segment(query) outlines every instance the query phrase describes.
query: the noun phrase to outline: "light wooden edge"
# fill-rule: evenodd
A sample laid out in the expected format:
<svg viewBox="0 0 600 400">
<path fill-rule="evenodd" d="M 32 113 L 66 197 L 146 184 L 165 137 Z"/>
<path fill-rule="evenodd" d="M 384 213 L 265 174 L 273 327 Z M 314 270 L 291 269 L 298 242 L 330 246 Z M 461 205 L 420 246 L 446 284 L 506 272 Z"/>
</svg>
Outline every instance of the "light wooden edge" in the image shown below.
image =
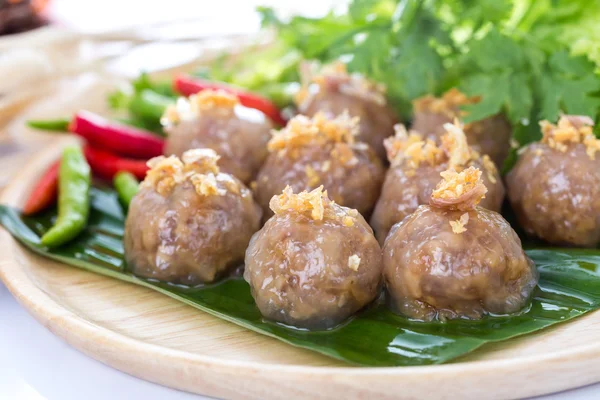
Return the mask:
<svg viewBox="0 0 600 400">
<path fill-rule="evenodd" d="M 355 380 L 372 377 L 388 379 L 391 384 L 396 379 L 417 384 L 435 385 L 437 380 L 450 381 L 454 377 L 468 375 L 479 376 L 486 374 L 498 377 L 498 384 L 506 374 L 526 374 L 533 369 L 547 368 L 548 373 L 588 363 L 600 357 L 600 343 L 583 345 L 570 349 L 559 350 L 543 356 L 530 356 L 504 360 L 475 361 L 442 365 L 407 367 L 373 367 L 369 368 L 315 367 L 286 365 L 227 360 L 166 348 L 136 340 L 92 324 L 62 307 L 39 289 L 18 266 L 19 253 L 27 252 L 2 228 L 0 234 L 0 278 L 12 294 L 35 318 L 52 332 L 80 351 L 106 364 L 129 374 L 157 383 L 172 386 L 173 374 L 181 379 L 178 389 L 198 392 L 198 376 L 190 371 L 199 369 L 211 377 L 218 376 L 253 377 L 267 379 L 286 379 L 297 382 L 353 384 Z M 9 184 L 0 197 L 0 203 L 16 205 L 45 167 L 58 157 L 60 150 L 69 140 L 59 141 L 48 148 L 39 152 Z M 521 389 L 520 395 L 531 396 L 554 392 L 597 382 L 600 378 L 600 370 L 592 375 L 588 374 L 584 379 L 573 379 L 568 382 L 545 383 L 543 389 L 538 386 L 524 394 Z M 227 393 L 222 387 L 218 388 L 205 380 L 201 394 L 244 397 L 231 381 L 231 391 Z M 159 366 L 163 373 L 152 372 Z M 193 381 L 186 381 L 186 377 L 193 377 Z"/>
</svg>

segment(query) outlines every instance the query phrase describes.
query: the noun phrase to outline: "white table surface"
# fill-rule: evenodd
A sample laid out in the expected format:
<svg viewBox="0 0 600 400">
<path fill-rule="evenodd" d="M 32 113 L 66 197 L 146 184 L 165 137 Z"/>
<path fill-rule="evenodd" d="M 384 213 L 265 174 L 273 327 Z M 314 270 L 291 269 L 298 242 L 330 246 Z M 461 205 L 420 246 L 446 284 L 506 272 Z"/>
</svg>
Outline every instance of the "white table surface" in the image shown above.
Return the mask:
<svg viewBox="0 0 600 400">
<path fill-rule="evenodd" d="M 0 400 L 100 400 L 115 399 L 174 400 L 200 400 L 209 398 L 177 391 L 141 380 L 120 372 L 92 359 L 72 348 L 41 325 L 21 307 L 2 283 L 0 283 Z"/>
<path fill-rule="evenodd" d="M 92 359 L 73 349 L 42 326 L 19 305 L 2 283 L 0 283 L 0 399 L 13 400 L 92 400 L 123 399 L 166 400 L 200 400 L 209 398 L 194 395 L 170 389 L 141 380 L 120 372 Z M 600 383 L 583 388 L 539 398 L 535 400 L 579 400 L 600 398 Z"/>
</svg>

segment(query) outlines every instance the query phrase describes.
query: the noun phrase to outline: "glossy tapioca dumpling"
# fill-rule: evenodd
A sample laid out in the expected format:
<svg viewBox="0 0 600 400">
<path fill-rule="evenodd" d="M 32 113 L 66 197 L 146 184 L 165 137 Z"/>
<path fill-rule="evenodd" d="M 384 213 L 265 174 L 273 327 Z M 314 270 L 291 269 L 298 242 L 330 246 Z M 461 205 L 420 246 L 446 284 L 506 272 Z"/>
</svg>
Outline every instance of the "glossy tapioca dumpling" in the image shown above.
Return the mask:
<svg viewBox="0 0 600 400">
<path fill-rule="evenodd" d="M 319 70 L 316 64 L 304 63 L 301 68 L 302 88 L 296 96 L 296 103 L 300 113 L 311 117 L 320 112 L 331 118 L 339 115 L 346 111 L 349 115 L 360 119 L 357 140 L 369 144 L 376 152 L 381 159 L 385 159 L 384 139 L 393 134 L 393 126 L 397 121 L 397 117 L 387 102 L 385 95 L 385 86 L 368 80 L 364 76 L 354 73 L 348 73 L 344 64 L 339 62 L 325 66 Z"/>
<path fill-rule="evenodd" d="M 256 175 L 267 155 L 266 145 L 271 136 L 272 125 L 269 119 L 260 111 L 241 105 L 237 97 L 220 90 L 205 90 L 188 98 L 180 98 L 175 105 L 168 108 L 161 121 L 168 136 L 165 145 L 165 155 L 175 155 L 179 157 L 187 150 L 199 148 L 209 148 L 215 150 L 220 157 L 219 166 L 223 172 L 232 174 L 245 183 L 249 183 Z"/>
<path fill-rule="evenodd" d="M 242 264 L 246 248 L 252 235 L 260 228 L 261 210 L 254 202 L 251 191 L 233 176 L 220 172 L 217 163 L 218 157 L 214 151 L 209 149 L 197 149 L 184 152 L 181 160 L 175 156 L 155 158 L 149 161 L 150 169 L 137 194 L 131 202 L 126 222 L 124 239 L 125 255 L 128 267 L 136 275 L 163 281 L 191 285 L 213 282 L 232 268 Z"/>
<path fill-rule="evenodd" d="M 543 137 L 541 141 L 530 145 L 521 150 L 518 161 L 506 178 L 509 199 L 522 227 L 528 233 L 554 244 L 594 247 L 600 243 L 600 157 L 597 153 L 600 149 L 600 142 L 592 132 L 593 122 L 591 118 L 580 116 L 562 116 L 556 126 L 546 121 L 541 122 Z"/>
<path fill-rule="evenodd" d="M 439 98 L 429 95 L 418 99 L 413 102 L 414 114 L 413 129 L 435 140 L 445 134 L 444 124 L 453 122 L 456 118 L 460 119 L 465 116 L 459 108 L 464 105 L 475 104 L 481 100 L 476 97 L 469 97 L 455 89 L 451 89 Z M 504 115 L 499 114 L 473 123 L 466 124 L 464 130 L 469 144 L 478 151 L 489 156 L 496 165 L 501 166 L 510 149 L 510 140 L 512 133 L 511 125 Z"/>
<path fill-rule="evenodd" d="M 403 125 L 398 125 L 396 135 L 387 139 L 385 143 L 390 163 L 381 192 L 370 222 L 380 243 L 383 243 L 391 227 L 415 211 L 419 205 L 428 204 L 432 193 L 440 179 L 440 173 L 450 168 L 459 171 L 471 166 L 481 169 L 484 173 L 482 179 L 489 191 L 479 205 L 494 211 L 500 211 L 505 193 L 501 178 L 494 164 L 487 155 L 481 155 L 469 146 L 460 124 L 445 124 L 446 133 L 441 137 L 441 145 L 437 145 L 433 141 L 414 131 L 408 133 Z"/>
<path fill-rule="evenodd" d="M 286 127 L 279 132 L 275 132 L 268 146 L 270 154 L 257 176 L 254 190 L 257 201 L 263 208 L 265 219 L 273 214 L 269 206 L 272 196 L 281 194 L 282 190 L 289 186 L 296 192 L 312 190 L 322 185 L 328 192 L 330 197 L 339 204 L 357 210 L 365 216 L 371 212 L 377 200 L 384 174 L 383 166 L 373 150 L 366 144 L 354 141 L 357 130 L 358 118 L 351 118 L 346 112 L 334 118 L 328 118 L 322 113 L 318 113 L 313 117 L 297 116 L 291 120 Z"/>
<path fill-rule="evenodd" d="M 422 205 L 415 212 L 393 227 L 383 246 L 384 262 L 384 275 L 388 303 L 392 310 L 408 317 L 427 321 L 437 319 L 442 320 L 459 318 L 480 319 L 485 313 L 505 314 L 518 312 L 526 306 L 537 283 L 538 274 L 534 264 L 523 251 L 520 239 L 505 219 L 499 213 L 476 206 L 487 191 L 481 179 L 481 172 L 472 166 L 460 173 L 450 170 L 442 173 L 443 179 L 431 196 L 430 205 Z"/>
<path fill-rule="evenodd" d="M 268 220 L 261 230 L 254 235 L 246 252 L 244 276 L 251 286 L 252 294 L 261 313 L 267 318 L 290 325 L 306 328 L 330 328 L 340 323 L 375 299 L 379 293 L 382 267 L 380 247 L 366 221 L 356 210 L 343 207 L 330 200 L 321 186 L 313 191 L 296 194 L 288 187 L 280 195 L 272 197 L 271 206 L 275 215 Z"/>
</svg>

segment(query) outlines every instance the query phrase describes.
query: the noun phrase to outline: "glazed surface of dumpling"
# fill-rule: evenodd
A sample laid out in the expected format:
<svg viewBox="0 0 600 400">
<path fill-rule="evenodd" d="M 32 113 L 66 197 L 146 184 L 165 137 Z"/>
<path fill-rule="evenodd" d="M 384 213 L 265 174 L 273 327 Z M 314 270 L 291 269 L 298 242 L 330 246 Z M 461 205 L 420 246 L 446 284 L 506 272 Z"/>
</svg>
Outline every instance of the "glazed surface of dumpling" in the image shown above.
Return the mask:
<svg viewBox="0 0 600 400">
<path fill-rule="evenodd" d="M 523 252 L 520 240 L 509 224 L 498 213 L 481 208 L 468 212 L 467 230 L 461 234 L 455 234 L 449 221 L 458 221 L 466 212 L 440 210 L 424 204 L 418 210 L 395 227 L 387 240 L 383 250 L 385 265 L 394 266 L 385 269 L 385 278 L 388 290 L 394 294 L 390 299 L 391 306 L 398 312 L 417 319 L 429 320 L 439 317 L 446 319 L 459 317 L 480 318 L 485 312 L 500 314 L 517 312 L 525 306 L 538 279 L 533 263 Z"/>
<path fill-rule="evenodd" d="M 409 317 L 424 320 L 464 318 L 479 319 L 485 314 L 506 314 L 518 312 L 526 306 L 537 283 L 538 275 L 534 264 L 523 251 L 520 240 L 508 222 L 499 213 L 476 206 L 476 200 L 484 191 L 472 196 L 469 191 L 478 190 L 473 179 L 458 183 L 467 188 L 460 200 L 467 207 L 461 207 L 460 203 L 442 198 L 432 201 L 432 205 L 421 205 L 415 212 L 393 227 L 383 247 L 385 283 L 388 303 L 392 310 Z M 477 170 L 470 168 L 461 174 Z"/>
<path fill-rule="evenodd" d="M 258 174 L 254 190 L 257 201 L 262 206 L 265 219 L 273 214 L 268 205 L 272 197 L 281 193 L 286 186 L 290 186 L 294 192 L 309 191 L 322 185 L 332 200 L 341 205 L 358 210 L 362 215 L 370 215 L 379 195 L 384 173 L 384 169 L 379 159 L 368 145 L 354 141 L 357 119 L 344 114 L 332 120 L 321 113 L 310 119 L 303 116 L 299 116 L 291 120 L 285 129 L 275 134 L 269 145 L 270 155 Z"/>
<path fill-rule="evenodd" d="M 542 142 L 532 144 L 523 151 L 518 161 L 506 178 L 509 198 L 521 225 L 526 232 L 554 244 L 593 247 L 600 243 L 600 154 L 596 153 L 600 147 L 600 143 L 591 132 L 592 120 L 575 117 L 563 117 L 558 127 L 545 123 L 546 137 Z M 553 138 L 558 128 L 571 137 L 562 143 Z"/>
<path fill-rule="evenodd" d="M 243 262 L 244 253 L 252 234 L 260 228 L 261 209 L 254 203 L 251 191 L 235 178 L 228 174 L 221 173 L 217 170 L 193 172 L 188 171 L 189 179 L 174 175 L 169 162 L 175 162 L 173 157 L 157 162 L 130 205 L 125 227 L 124 246 L 128 268 L 136 275 L 161 281 L 193 285 L 212 282 Z"/>
<path fill-rule="evenodd" d="M 383 87 L 367 80 L 358 74 L 348 74 L 343 64 L 335 64 L 326 67 L 318 74 L 303 73 L 303 79 L 305 83 L 305 87 L 297 100 L 298 110 L 304 115 L 313 116 L 322 111 L 328 118 L 333 118 L 346 112 L 351 116 L 360 118 L 357 140 L 370 145 L 381 159 L 385 160 L 385 150 L 383 146 L 383 140 L 393 133 L 393 126 L 397 121 L 397 117 L 393 111 L 387 104 Z"/>
<path fill-rule="evenodd" d="M 261 230 L 254 235 L 246 252 L 245 278 L 250 284 L 255 301 L 262 314 L 269 319 L 298 327 L 323 329 L 337 325 L 375 299 L 379 292 L 381 280 L 381 250 L 368 224 L 358 212 L 327 201 L 322 209 L 323 213 L 319 218 L 321 187 L 310 193 L 294 195 L 289 187 L 283 195 L 274 197 L 276 214 L 269 219 Z M 295 196 L 304 196 L 300 204 Z M 316 205 L 315 209 L 311 208 L 310 202 Z"/>
<path fill-rule="evenodd" d="M 428 204 L 433 191 L 440 180 L 440 173 L 451 167 L 460 170 L 469 167 L 474 167 L 483 171 L 482 180 L 488 191 L 479 204 L 481 207 L 500 212 L 505 193 L 504 186 L 499 173 L 492 161 L 485 155 L 480 155 L 467 145 L 465 136 L 459 126 L 451 125 L 452 132 L 446 132 L 442 145 L 438 146 L 431 142 L 427 142 L 419 133 L 411 131 L 410 135 L 399 126 L 399 131 L 396 136 L 385 140 L 391 165 L 386 174 L 381 193 L 370 221 L 378 240 L 382 245 L 391 227 L 415 211 L 419 205 Z"/>
<path fill-rule="evenodd" d="M 259 111 L 240 105 L 236 98 L 225 93 L 210 91 L 205 91 L 193 96 L 189 100 L 180 99 L 178 106 L 167 112 L 167 116 L 171 114 L 172 122 L 167 122 L 165 129 L 168 136 L 165 147 L 165 155 L 174 155 L 181 157 L 186 150 L 198 148 L 209 148 L 215 150 L 220 157 L 219 166 L 223 172 L 232 174 L 243 182 L 248 183 L 254 178 L 268 154 L 266 147 L 271 135 L 272 124 L 264 114 Z"/>
</svg>

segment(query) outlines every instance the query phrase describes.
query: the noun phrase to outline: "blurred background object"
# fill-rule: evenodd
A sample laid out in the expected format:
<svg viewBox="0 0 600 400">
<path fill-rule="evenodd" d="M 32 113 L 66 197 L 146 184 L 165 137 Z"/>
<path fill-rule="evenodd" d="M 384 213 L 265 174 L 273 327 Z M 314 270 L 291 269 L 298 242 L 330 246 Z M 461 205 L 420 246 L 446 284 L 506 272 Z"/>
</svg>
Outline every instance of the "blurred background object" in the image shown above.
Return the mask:
<svg viewBox="0 0 600 400">
<path fill-rule="evenodd" d="M 209 2 L 205 0 L 172 0 L 166 1 L 120 0 L 87 1 L 81 0 L 0 0 L 0 32 L 17 32 L 14 28 L 15 22 L 8 23 L 3 15 L 10 9 L 39 23 L 28 27 L 38 26 L 47 20 L 47 25 L 24 33 L 0 36 L 0 74 L 5 77 L 0 83 L 0 97 L 22 89 L 24 84 L 56 75 L 62 76 L 85 70 L 96 70 L 100 64 L 112 74 L 128 77 L 136 76 L 142 69 L 149 72 L 165 70 L 205 56 L 210 51 L 231 49 L 231 39 L 240 44 L 255 41 L 260 25 L 260 17 L 255 11 L 258 6 L 272 6 L 282 16 L 300 13 L 311 16 L 323 15 L 333 6 L 345 7 L 347 0 L 222 0 L 218 2 Z"/>
<path fill-rule="evenodd" d="M 18 33 L 39 27 L 45 24 L 45 19 L 42 14 L 49 0 L 0 0 L 0 35 Z"/>
<path fill-rule="evenodd" d="M 235 54 L 239 49 L 252 43 L 262 43 L 270 38 L 257 35 L 260 28 L 260 17 L 255 11 L 258 6 L 271 6 L 282 16 L 300 13 L 311 16 L 324 15 L 333 6 L 345 7 L 348 0 L 222 0 L 215 2 L 204 0 L 179 0 L 159 1 L 137 0 L 0 0 L 0 33 L 9 33 L 5 10 L 20 10 L 22 20 L 37 21 L 37 25 L 20 25 L 19 33 L 12 22 L 11 34 L 0 34 L 0 162 L 3 172 L 0 176 L 0 189 L 32 153 L 48 145 L 52 137 L 23 129 L 24 120 L 30 116 L 41 118 L 67 114 L 80 107 L 75 103 L 82 91 L 99 108 L 105 106 L 107 93 L 144 71 L 157 75 L 169 75 L 182 71 L 190 71 L 221 54 Z M 53 108 L 54 101 L 49 99 L 61 98 L 61 106 Z"/>
<path fill-rule="evenodd" d="M 317 16 L 326 13 L 332 6 L 347 4 L 346 0 L 261 0 L 225 0 L 217 2 L 208 2 L 204 0 L 181 0 L 159 1 L 133 0 L 110 0 L 96 1 L 74 0 L 0 0 L 0 34 L 21 32 L 40 26 L 47 20 L 54 24 L 86 34 L 103 33 L 145 27 L 152 38 L 163 39 L 198 36 L 255 32 L 259 26 L 259 17 L 254 11 L 257 6 L 267 6 L 276 8 L 282 15 L 300 13 L 310 16 Z"/>
</svg>

